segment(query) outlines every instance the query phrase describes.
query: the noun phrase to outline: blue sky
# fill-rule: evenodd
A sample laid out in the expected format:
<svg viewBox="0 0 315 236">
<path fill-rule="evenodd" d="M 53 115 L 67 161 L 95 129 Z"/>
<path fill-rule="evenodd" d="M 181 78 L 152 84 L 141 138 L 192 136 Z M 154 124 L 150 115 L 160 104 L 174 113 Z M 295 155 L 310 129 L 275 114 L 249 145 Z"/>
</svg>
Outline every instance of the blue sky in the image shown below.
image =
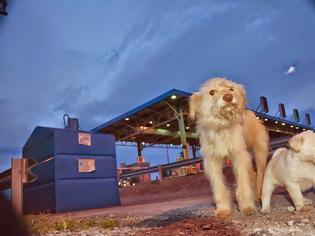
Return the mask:
<svg viewBox="0 0 315 236">
<path fill-rule="evenodd" d="M 267 96 L 274 114 L 278 102 L 284 102 L 289 114 L 293 108 L 299 108 L 303 117 L 305 112 L 309 112 L 315 117 L 314 93 L 315 87 L 315 1 L 302 0 L 280 1 L 231 1 L 213 0 L 205 1 L 175 0 L 171 1 L 145 0 L 140 1 L 64 0 L 30 0 L 26 1 L 8 0 L 8 17 L 0 17 L 0 42 L 1 46 L 0 61 L 0 125 L 0 170 L 6 169 L 10 162 L 10 157 L 20 154 L 23 145 L 33 129 L 38 125 L 54 127 L 62 127 L 62 115 L 66 113 L 79 118 L 82 128 L 88 130 L 155 97 L 172 88 L 180 89 L 192 92 L 197 90 L 202 82 L 211 77 L 223 76 L 245 85 L 250 107 L 255 109 L 260 95 Z M 136 155 L 136 151 L 120 147 L 117 158 L 131 162 Z M 146 150 L 145 158 L 155 164 L 160 160 L 160 151 L 152 151 Z M 285 73 L 291 65 L 295 66 L 296 72 L 289 74 Z M 172 159 L 176 157 L 177 151 L 172 151 Z"/>
</svg>

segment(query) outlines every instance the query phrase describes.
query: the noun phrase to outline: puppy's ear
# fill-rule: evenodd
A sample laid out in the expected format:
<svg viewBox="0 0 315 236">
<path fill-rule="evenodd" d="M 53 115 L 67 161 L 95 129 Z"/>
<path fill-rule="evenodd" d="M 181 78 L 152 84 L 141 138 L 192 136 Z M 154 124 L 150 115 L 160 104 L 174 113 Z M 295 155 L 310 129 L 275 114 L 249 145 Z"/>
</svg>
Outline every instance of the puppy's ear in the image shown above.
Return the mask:
<svg viewBox="0 0 315 236">
<path fill-rule="evenodd" d="M 297 136 L 293 136 L 289 141 L 288 140 L 290 148 L 294 151 L 297 152 L 299 152 L 301 149 L 301 147 L 304 141 L 304 137 L 300 135 L 295 135 Z"/>
<path fill-rule="evenodd" d="M 189 106 L 190 117 L 194 120 L 196 118 L 196 114 L 199 113 L 200 108 L 201 104 L 202 95 L 201 92 L 197 92 L 195 93 L 190 97 Z"/>
<path fill-rule="evenodd" d="M 238 84 L 237 83 L 237 88 L 240 95 L 240 99 L 241 99 L 240 103 L 239 103 L 241 110 L 244 110 L 246 106 L 247 102 L 245 89 L 242 85 Z"/>
</svg>

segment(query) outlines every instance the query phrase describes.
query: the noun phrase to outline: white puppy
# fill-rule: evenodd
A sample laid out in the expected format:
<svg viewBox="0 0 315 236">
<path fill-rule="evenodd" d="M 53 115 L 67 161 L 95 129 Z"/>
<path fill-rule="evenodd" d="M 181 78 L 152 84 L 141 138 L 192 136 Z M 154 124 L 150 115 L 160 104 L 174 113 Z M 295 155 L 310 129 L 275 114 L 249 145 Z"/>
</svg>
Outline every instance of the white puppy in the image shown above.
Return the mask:
<svg viewBox="0 0 315 236">
<path fill-rule="evenodd" d="M 204 170 L 211 183 L 216 205 L 216 215 L 220 218 L 227 218 L 231 213 L 231 199 L 230 192 L 225 183 L 225 179 L 223 173 L 223 166 L 226 159 L 232 160 L 234 173 L 236 178 L 237 185 L 236 192 L 236 197 L 240 211 L 246 215 L 252 214 L 255 210 L 254 191 L 252 190 L 254 173 L 252 163 L 252 158 L 249 152 L 251 149 L 255 154 L 255 162 L 257 171 L 256 190 L 256 197 L 260 199 L 263 179 L 268 153 L 268 145 L 269 137 L 266 129 L 260 121 L 256 119 L 255 113 L 245 109 L 246 101 L 245 91 L 242 85 L 233 82 L 222 78 L 215 78 L 207 81 L 201 86 L 200 91 L 193 94 L 190 100 L 190 114 L 191 118 L 196 119 L 196 129 L 199 136 L 200 144 L 204 159 Z"/>
<path fill-rule="evenodd" d="M 264 179 L 262 194 L 262 212 L 266 213 L 270 212 L 270 200 L 273 190 L 278 186 L 285 186 L 292 200 L 297 211 L 302 210 L 305 205 L 311 205 L 312 201 L 309 199 L 303 198 L 302 192 L 311 188 L 315 183 L 315 134 L 311 131 L 305 131 L 292 137 L 289 141 L 290 149 L 280 148 L 276 150 L 267 166 Z"/>
</svg>

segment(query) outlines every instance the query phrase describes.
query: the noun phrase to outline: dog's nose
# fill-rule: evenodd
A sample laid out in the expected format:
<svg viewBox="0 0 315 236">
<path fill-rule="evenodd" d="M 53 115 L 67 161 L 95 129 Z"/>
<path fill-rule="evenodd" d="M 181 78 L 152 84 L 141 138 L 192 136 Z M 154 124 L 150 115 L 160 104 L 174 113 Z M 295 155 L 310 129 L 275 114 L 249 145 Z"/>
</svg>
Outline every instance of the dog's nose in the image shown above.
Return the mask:
<svg viewBox="0 0 315 236">
<path fill-rule="evenodd" d="M 227 102 L 231 102 L 233 98 L 232 94 L 226 94 L 223 96 L 223 100 Z"/>
</svg>

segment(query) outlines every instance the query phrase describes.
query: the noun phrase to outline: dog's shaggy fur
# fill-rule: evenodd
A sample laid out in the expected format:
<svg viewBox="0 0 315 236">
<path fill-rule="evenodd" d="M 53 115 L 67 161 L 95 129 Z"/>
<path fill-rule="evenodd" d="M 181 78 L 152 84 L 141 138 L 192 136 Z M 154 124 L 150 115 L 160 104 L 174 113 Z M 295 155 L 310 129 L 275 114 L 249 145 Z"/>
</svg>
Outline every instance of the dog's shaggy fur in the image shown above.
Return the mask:
<svg viewBox="0 0 315 236">
<path fill-rule="evenodd" d="M 278 186 L 285 186 L 297 211 L 303 210 L 305 206 L 314 204 L 311 199 L 304 198 L 301 191 L 306 191 L 315 185 L 315 134 L 311 131 L 306 131 L 292 137 L 289 141 L 289 149 L 285 148 L 280 148 L 276 150 L 267 166 L 265 174 L 262 192 L 262 213 L 270 213 L 270 200 L 273 190 Z"/>
<path fill-rule="evenodd" d="M 256 196 L 260 198 L 263 179 L 268 153 L 268 145 L 269 139 L 267 130 L 256 117 L 254 113 L 245 109 L 246 101 L 245 92 L 243 86 L 223 78 L 215 78 L 207 81 L 201 86 L 200 91 L 193 94 L 190 100 L 190 115 L 192 119 L 196 119 L 196 127 L 200 141 L 201 149 L 204 159 L 204 167 L 205 173 L 211 183 L 216 204 L 216 215 L 221 218 L 227 218 L 231 213 L 231 201 L 230 192 L 226 186 L 223 171 L 223 166 L 226 159 L 232 160 L 233 168 L 237 183 L 236 198 L 240 211 L 246 215 L 252 214 L 255 210 L 255 199 L 252 187 L 251 179 L 254 174 L 252 163 L 252 158 L 248 150 L 253 150 L 255 154 L 255 160 L 257 172 L 256 181 Z"/>
</svg>

